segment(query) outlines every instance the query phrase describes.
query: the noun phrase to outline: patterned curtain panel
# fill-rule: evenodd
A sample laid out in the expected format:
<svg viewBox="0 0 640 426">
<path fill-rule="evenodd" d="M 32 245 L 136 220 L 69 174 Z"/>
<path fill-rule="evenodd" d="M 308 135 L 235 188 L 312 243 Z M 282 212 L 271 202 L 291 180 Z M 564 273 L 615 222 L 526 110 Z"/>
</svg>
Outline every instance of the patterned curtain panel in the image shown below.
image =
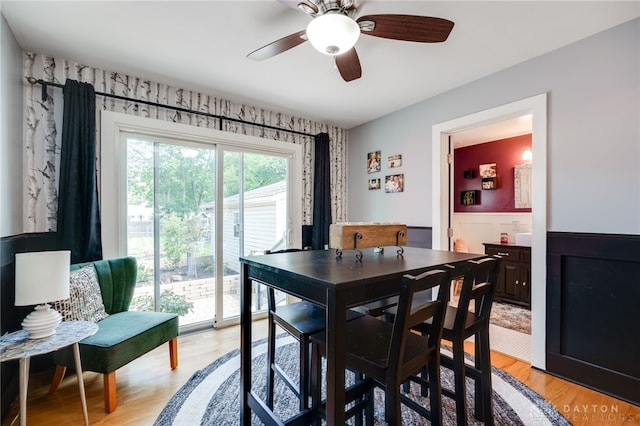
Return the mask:
<svg viewBox="0 0 640 426">
<path fill-rule="evenodd" d="M 97 92 L 116 94 L 121 96 L 184 108 L 302 132 L 314 135 L 323 132 L 328 133 L 330 138 L 331 188 L 331 214 L 335 221 L 346 221 L 346 171 L 348 131 L 334 126 L 238 103 L 210 95 L 187 90 L 116 72 L 98 69 L 66 60 L 43 55 L 24 52 L 24 77 L 33 77 L 46 81 L 64 84 L 67 78 L 92 84 Z M 56 220 L 60 155 L 60 136 L 58 132 L 62 125 L 62 113 L 63 99 L 61 89 L 48 87 L 46 100 L 42 102 L 40 85 L 25 85 L 25 171 L 25 232 L 39 232 L 54 231 L 58 228 Z M 302 224 L 312 224 L 314 144 L 313 137 L 301 135 L 223 120 L 222 125 L 214 118 L 98 96 L 96 100 L 96 115 L 101 109 L 220 130 L 303 145 L 304 154 L 303 177 Z M 100 128 L 97 132 L 97 155 L 100 156 Z M 100 162 L 98 157 L 98 175 Z"/>
</svg>

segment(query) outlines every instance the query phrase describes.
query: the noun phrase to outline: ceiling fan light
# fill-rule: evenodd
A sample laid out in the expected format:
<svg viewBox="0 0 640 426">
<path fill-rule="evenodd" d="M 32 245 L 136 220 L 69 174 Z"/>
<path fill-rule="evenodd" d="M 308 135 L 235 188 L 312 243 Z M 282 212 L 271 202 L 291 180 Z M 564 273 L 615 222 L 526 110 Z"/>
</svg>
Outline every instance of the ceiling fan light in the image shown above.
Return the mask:
<svg viewBox="0 0 640 426">
<path fill-rule="evenodd" d="M 313 19 L 307 26 L 306 33 L 308 39 L 315 49 L 324 54 L 335 56 L 346 52 L 352 48 L 358 40 L 360 33 L 359 25 L 351 18 L 341 13 L 326 13 Z"/>
</svg>

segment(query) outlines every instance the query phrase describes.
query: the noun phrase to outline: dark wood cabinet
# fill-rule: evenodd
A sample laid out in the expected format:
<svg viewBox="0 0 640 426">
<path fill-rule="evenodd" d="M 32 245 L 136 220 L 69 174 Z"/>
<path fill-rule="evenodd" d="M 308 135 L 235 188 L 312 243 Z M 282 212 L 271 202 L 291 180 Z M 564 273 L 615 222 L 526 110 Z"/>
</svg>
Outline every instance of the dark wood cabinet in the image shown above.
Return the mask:
<svg viewBox="0 0 640 426">
<path fill-rule="evenodd" d="M 504 301 L 525 306 L 530 308 L 531 302 L 531 291 L 530 287 L 531 275 L 531 251 L 530 247 L 518 246 L 511 244 L 489 243 L 484 243 L 485 247 L 485 253 L 488 255 L 500 255 L 502 259 L 497 287 L 496 290 L 495 299 L 499 301 Z"/>
</svg>

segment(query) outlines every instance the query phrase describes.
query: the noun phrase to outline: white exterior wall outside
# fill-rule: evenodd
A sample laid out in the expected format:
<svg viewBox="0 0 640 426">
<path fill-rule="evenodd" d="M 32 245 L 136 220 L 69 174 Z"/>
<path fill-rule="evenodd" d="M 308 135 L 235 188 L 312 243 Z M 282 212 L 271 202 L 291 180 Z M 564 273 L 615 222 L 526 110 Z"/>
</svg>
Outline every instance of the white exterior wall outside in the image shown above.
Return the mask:
<svg viewBox="0 0 640 426">
<path fill-rule="evenodd" d="M 244 235 L 245 252 L 260 251 L 271 249 L 275 243 L 283 236 L 284 228 L 278 224 L 286 222 L 278 219 L 278 214 L 286 214 L 286 194 L 282 193 L 276 196 L 258 200 L 245 200 Z M 224 243 L 223 258 L 225 264 L 230 270 L 239 271 L 239 262 L 238 241 L 239 237 L 234 237 L 234 211 L 239 211 L 237 202 L 225 206 L 225 211 L 223 231 L 223 239 Z"/>
</svg>

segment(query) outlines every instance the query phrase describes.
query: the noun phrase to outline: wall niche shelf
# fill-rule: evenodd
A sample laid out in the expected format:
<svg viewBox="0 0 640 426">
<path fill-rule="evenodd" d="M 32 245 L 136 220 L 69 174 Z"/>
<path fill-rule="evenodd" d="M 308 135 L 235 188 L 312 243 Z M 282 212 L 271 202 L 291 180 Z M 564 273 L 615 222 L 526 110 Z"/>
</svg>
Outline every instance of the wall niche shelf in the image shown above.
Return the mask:
<svg viewBox="0 0 640 426">
<path fill-rule="evenodd" d="M 482 178 L 482 189 L 485 190 L 493 190 L 497 189 L 497 178 L 495 177 L 484 177 L 486 178 Z"/>
<path fill-rule="evenodd" d="M 479 191 L 475 190 L 464 190 L 466 191 L 461 191 L 460 196 L 460 203 L 465 206 L 469 205 L 473 205 L 480 204 L 479 195 Z"/>
</svg>

